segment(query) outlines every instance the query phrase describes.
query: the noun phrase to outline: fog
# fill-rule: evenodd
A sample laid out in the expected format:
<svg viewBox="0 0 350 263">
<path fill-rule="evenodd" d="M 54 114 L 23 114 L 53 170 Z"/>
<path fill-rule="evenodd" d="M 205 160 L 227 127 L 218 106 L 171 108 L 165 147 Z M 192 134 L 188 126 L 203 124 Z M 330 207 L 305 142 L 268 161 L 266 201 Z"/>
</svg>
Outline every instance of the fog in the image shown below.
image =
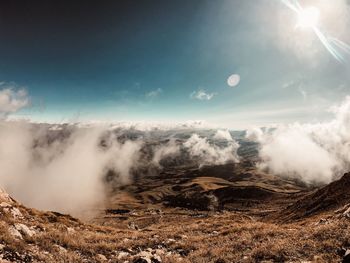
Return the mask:
<svg viewBox="0 0 350 263">
<path fill-rule="evenodd" d="M 89 215 L 85 212 L 92 211 L 96 207 L 103 208 L 109 188 L 106 177 L 112 171 L 114 184 L 121 185 L 133 183 L 135 171 L 141 166 L 156 166 L 162 170 L 161 160 L 172 157 L 190 158 L 184 162 L 194 162 L 200 167 L 207 164 L 221 164 L 232 161 L 238 162 L 237 152 L 238 144 L 225 133 L 221 147 L 204 136 L 200 136 L 190 130 L 185 132 L 189 138 L 176 139 L 174 135 L 175 131 L 163 131 L 167 139 L 163 142 L 160 135 L 151 134 L 147 131 L 138 131 L 126 129 L 111 129 L 110 126 L 95 125 L 63 124 L 59 125 L 37 124 L 24 121 L 13 121 L 3 120 L 0 124 L 0 185 L 15 198 L 26 205 L 45 210 L 52 210 L 75 215 L 80 217 Z M 146 145 L 150 149 L 150 153 L 145 156 Z"/>
</svg>

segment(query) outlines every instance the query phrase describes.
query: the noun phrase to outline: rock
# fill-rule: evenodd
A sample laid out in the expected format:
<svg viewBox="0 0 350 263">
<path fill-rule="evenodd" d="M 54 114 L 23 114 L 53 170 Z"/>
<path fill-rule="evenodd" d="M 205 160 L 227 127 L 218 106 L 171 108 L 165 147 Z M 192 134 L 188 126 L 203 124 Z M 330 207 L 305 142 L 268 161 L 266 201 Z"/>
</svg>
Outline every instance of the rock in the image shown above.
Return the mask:
<svg viewBox="0 0 350 263">
<path fill-rule="evenodd" d="M 101 254 L 97 254 L 96 256 L 98 260 L 103 261 L 107 261 L 107 260 L 106 256 L 105 256 Z"/>
<path fill-rule="evenodd" d="M 15 228 L 21 233 L 25 236 L 27 237 L 31 237 L 35 235 L 37 233 L 33 230 L 29 229 L 29 227 L 23 224 L 19 223 L 17 224 L 15 224 Z"/>
<path fill-rule="evenodd" d="M 175 243 L 177 241 L 175 239 L 171 239 L 171 238 L 167 240 L 166 243 L 167 244 L 171 243 Z"/>
<path fill-rule="evenodd" d="M 123 252 L 119 252 L 117 258 L 117 259 L 121 259 L 126 257 L 130 255 L 129 254 L 128 252 L 121 251 Z"/>
<path fill-rule="evenodd" d="M 346 250 L 346 251 L 343 258 L 342 263 L 350 263 L 350 249 Z"/>
<path fill-rule="evenodd" d="M 137 254 L 137 256 L 144 257 L 144 258 L 148 258 L 152 257 L 152 253 L 149 251 L 141 251 L 141 252 Z"/>
<path fill-rule="evenodd" d="M 0 188 L 0 201 L 8 202 L 9 203 L 13 203 L 13 201 L 11 197 L 10 198 L 9 194 L 7 194 L 4 190 Z"/>
<path fill-rule="evenodd" d="M 151 262 L 154 263 L 161 263 L 162 261 L 160 256 L 156 254 L 152 256 L 154 257 L 151 258 Z"/>
<path fill-rule="evenodd" d="M 349 219 L 350 219 L 350 206 L 343 214 L 343 216 Z"/>
<path fill-rule="evenodd" d="M 0 207 L 2 207 L 4 212 L 7 213 L 11 213 L 12 217 L 15 219 L 19 218 L 23 218 L 23 216 L 19 209 L 15 207 L 14 207 L 8 203 L 6 202 L 2 202 L 0 205 Z"/>
<path fill-rule="evenodd" d="M 5 208 L 10 208 L 13 206 L 11 205 L 6 202 L 1 202 L 0 205 L 0 207 Z"/>
<path fill-rule="evenodd" d="M 141 263 L 145 262 L 150 263 L 160 263 L 162 262 L 160 256 L 156 254 L 155 255 L 155 251 L 151 249 L 147 249 L 147 251 L 142 251 L 136 255 L 136 257 L 133 262 Z"/>
<path fill-rule="evenodd" d="M 17 218 L 23 218 L 23 216 L 19 209 L 15 207 L 12 207 L 11 211 L 10 209 L 11 215 L 14 216 L 12 217 L 16 219 Z"/>
<path fill-rule="evenodd" d="M 135 230 L 139 230 L 139 227 L 133 222 L 129 222 L 128 224 L 128 228 L 131 229 Z"/>
<path fill-rule="evenodd" d="M 1 244 L 0 245 L 0 251 L 4 249 L 5 247 L 5 245 Z"/>
<path fill-rule="evenodd" d="M 15 238 L 19 239 L 23 239 L 22 235 L 14 226 L 10 226 L 8 230 L 9 234 L 13 236 Z"/>
<path fill-rule="evenodd" d="M 75 229 L 71 227 L 67 227 L 67 232 L 70 234 L 72 234 L 76 232 L 76 230 Z"/>
<path fill-rule="evenodd" d="M 66 253 L 67 251 L 65 248 L 59 245 L 53 245 L 58 249 L 59 253 Z"/>
<path fill-rule="evenodd" d="M 166 252 L 162 249 L 156 249 L 155 252 L 157 255 L 164 255 L 165 253 Z"/>
</svg>

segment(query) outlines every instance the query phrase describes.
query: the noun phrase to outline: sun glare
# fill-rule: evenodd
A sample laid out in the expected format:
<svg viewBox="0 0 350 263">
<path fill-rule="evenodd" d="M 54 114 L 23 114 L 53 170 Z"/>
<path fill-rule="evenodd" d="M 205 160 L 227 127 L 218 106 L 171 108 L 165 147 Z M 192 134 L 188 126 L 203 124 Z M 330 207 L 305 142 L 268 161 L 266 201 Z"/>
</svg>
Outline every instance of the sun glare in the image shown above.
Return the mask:
<svg viewBox="0 0 350 263">
<path fill-rule="evenodd" d="M 301 10 L 298 15 L 298 21 L 297 26 L 303 28 L 313 28 L 317 26 L 319 21 L 320 12 L 318 11 L 320 10 L 315 7 L 308 7 L 306 8 Z"/>
</svg>

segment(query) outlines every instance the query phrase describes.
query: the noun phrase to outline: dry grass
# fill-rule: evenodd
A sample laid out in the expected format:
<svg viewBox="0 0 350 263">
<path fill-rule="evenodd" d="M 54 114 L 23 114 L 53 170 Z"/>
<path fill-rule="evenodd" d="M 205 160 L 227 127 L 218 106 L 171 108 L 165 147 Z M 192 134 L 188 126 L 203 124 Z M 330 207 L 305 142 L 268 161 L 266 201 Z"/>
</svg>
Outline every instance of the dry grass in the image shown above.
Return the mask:
<svg viewBox="0 0 350 263">
<path fill-rule="evenodd" d="M 56 262 L 82 262 L 86 260 L 90 262 L 98 262 L 102 261 L 95 255 L 102 254 L 111 262 L 123 262 L 141 251 L 149 249 L 161 249 L 166 252 L 161 256 L 163 262 L 178 262 L 180 257 L 185 262 L 260 262 L 264 261 L 279 262 L 299 262 L 303 260 L 315 262 L 336 262 L 340 260 L 339 250 L 343 247 L 350 247 L 350 222 L 345 219 L 329 219 L 327 224 L 315 224 L 320 220 L 319 216 L 295 223 L 289 224 L 276 224 L 272 222 L 265 222 L 255 221 L 241 214 L 232 212 L 212 213 L 203 218 L 196 218 L 185 212 L 168 210 L 162 216 L 154 215 L 156 219 L 153 223 L 140 230 L 131 230 L 126 227 L 126 222 L 122 223 L 116 217 L 113 226 L 102 226 L 82 223 L 66 216 L 35 211 L 24 211 L 22 212 L 32 220 L 23 219 L 18 221 L 39 229 L 37 235 L 19 240 L 11 236 L 7 230 L 14 220 L 2 213 L 0 222 L 0 243 L 5 245 L 7 251 L 31 254 L 27 261 Z M 129 257 L 118 259 L 120 251 L 128 251 Z M 133 222 L 135 217 L 128 220 Z"/>
</svg>

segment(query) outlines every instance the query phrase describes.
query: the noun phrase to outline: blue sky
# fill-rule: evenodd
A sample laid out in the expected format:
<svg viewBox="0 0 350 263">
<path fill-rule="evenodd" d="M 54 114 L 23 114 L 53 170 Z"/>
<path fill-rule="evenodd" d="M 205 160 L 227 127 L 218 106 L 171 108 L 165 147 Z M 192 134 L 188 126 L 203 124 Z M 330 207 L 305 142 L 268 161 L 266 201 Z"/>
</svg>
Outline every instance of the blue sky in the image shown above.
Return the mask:
<svg viewBox="0 0 350 263">
<path fill-rule="evenodd" d="M 16 86 L 26 88 L 32 100 L 32 107 L 21 111 L 18 115 L 41 121 L 97 120 L 118 121 L 170 121 L 203 120 L 230 128 L 240 128 L 252 125 L 267 125 L 273 123 L 298 121 L 302 122 L 321 120 L 328 117 L 327 109 L 342 100 L 349 92 L 349 66 L 334 59 L 311 31 L 295 29 L 296 15 L 278 0 L 243 1 L 237 0 L 214 0 L 162 1 L 151 0 L 146 1 L 98 1 L 84 5 L 67 1 L 32 1 L 25 4 L 16 1 L 0 5 L 0 80 L 12 83 Z M 329 13 L 322 14 L 325 28 L 345 42 L 350 37 L 344 29 L 349 25 L 347 15 L 340 11 L 348 7 L 345 0 L 335 0 Z M 227 85 L 227 78 L 232 74 L 239 74 L 241 78 L 240 84 L 232 88 Z M 212 95 L 209 99 L 199 99 L 191 95 L 201 90 Z M 323 1 L 300 1 L 301 5 L 317 6 Z"/>
</svg>

